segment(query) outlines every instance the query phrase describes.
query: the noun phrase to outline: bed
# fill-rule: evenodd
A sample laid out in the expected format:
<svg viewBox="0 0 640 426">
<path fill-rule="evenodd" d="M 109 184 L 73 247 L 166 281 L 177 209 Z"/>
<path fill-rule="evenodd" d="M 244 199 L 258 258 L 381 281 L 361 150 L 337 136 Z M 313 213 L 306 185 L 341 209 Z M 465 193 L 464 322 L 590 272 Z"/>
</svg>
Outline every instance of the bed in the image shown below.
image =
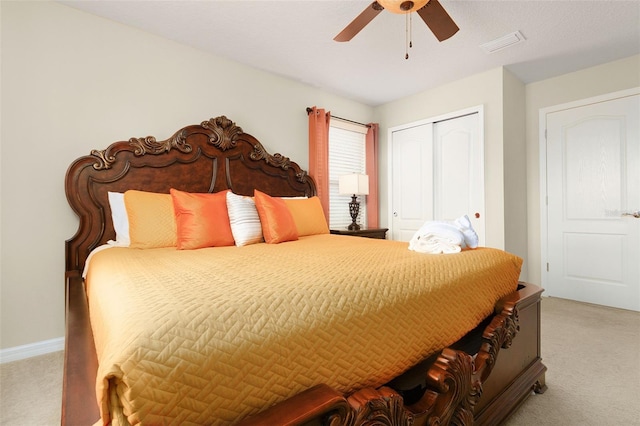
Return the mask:
<svg viewBox="0 0 640 426">
<path fill-rule="evenodd" d="M 500 250 L 481 248 L 452 255 L 433 256 L 409 252 L 406 243 L 332 235 L 317 222 L 316 187 L 310 176 L 286 156 L 269 154 L 260 142 L 223 115 L 182 129 L 164 141 L 149 137 L 118 142 L 73 161 L 67 172 L 65 187 L 68 201 L 81 220 L 76 234 L 66 242 L 66 273 L 67 329 L 62 416 L 62 424 L 291 424 L 368 424 L 377 420 L 387 424 L 497 424 L 507 418 L 531 392 L 543 392 L 545 369 L 540 357 L 540 287 L 517 281 L 521 259 Z M 191 200 L 195 193 L 224 199 L 235 243 L 201 243 L 198 235 L 184 233 L 178 220 L 178 242 L 141 246 L 166 234 L 159 230 L 161 207 L 132 216 L 135 204 L 141 200 Z M 264 241 L 239 245 L 232 199 L 242 203 L 252 200 L 260 212 Z M 131 241 L 120 245 L 114 222 L 113 194 L 125 194 L 131 227 Z M 281 226 L 281 206 L 287 205 L 293 214 L 286 229 Z M 295 238 L 285 230 L 296 226 Z"/>
</svg>

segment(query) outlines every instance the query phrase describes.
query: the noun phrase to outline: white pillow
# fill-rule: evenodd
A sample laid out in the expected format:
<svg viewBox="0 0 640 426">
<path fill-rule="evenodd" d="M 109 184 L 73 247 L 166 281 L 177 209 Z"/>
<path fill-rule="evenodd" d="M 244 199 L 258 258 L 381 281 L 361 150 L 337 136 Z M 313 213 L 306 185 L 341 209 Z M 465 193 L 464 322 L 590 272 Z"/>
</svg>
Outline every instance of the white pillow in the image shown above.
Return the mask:
<svg viewBox="0 0 640 426">
<path fill-rule="evenodd" d="M 108 192 L 108 198 L 112 215 L 112 221 L 116 236 L 116 242 L 110 241 L 112 245 L 127 247 L 130 245 L 129 226 L 128 217 L 124 201 L 124 193 Z"/>
<path fill-rule="evenodd" d="M 262 229 L 260 219 L 254 201 L 252 197 L 236 195 L 230 191 L 227 194 L 227 205 L 231 229 L 235 242 L 236 246 L 241 246 L 263 242 Z"/>
</svg>

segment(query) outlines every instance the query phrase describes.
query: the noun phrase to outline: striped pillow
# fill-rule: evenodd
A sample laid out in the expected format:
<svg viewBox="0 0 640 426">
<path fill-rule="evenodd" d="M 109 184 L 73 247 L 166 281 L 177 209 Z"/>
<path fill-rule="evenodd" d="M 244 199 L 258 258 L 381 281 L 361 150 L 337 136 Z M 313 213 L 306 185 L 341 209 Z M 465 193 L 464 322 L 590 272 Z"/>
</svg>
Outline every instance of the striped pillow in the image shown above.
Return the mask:
<svg viewBox="0 0 640 426">
<path fill-rule="evenodd" d="M 246 196 L 241 196 L 229 191 L 227 194 L 227 206 L 232 233 L 236 246 L 241 246 L 263 242 L 262 229 L 260 219 L 253 198 Z"/>
</svg>

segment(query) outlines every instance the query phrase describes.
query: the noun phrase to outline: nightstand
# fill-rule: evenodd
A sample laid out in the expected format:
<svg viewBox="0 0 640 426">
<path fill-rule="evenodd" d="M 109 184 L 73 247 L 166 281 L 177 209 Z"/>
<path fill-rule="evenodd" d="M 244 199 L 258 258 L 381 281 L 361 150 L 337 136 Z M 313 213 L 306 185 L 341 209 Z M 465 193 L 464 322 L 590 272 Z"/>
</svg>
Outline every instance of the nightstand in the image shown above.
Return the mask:
<svg viewBox="0 0 640 426">
<path fill-rule="evenodd" d="M 360 230 L 336 229 L 331 229 L 329 233 L 333 234 L 343 235 L 354 236 L 381 239 L 386 239 L 386 233 L 389 228 L 371 228 L 367 229 L 362 227 Z"/>
</svg>

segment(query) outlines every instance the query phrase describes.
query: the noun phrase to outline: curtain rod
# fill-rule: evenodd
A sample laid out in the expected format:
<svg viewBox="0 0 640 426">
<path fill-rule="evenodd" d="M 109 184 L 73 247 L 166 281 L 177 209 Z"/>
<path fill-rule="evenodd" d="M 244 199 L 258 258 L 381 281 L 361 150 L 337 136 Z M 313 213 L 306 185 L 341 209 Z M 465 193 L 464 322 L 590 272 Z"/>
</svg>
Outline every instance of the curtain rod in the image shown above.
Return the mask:
<svg viewBox="0 0 640 426">
<path fill-rule="evenodd" d="M 331 118 L 334 118 L 339 120 L 356 124 L 364 126 L 368 128 L 372 127 L 368 124 L 361 123 L 356 121 L 340 117 L 332 115 L 331 114 Z M 307 114 L 309 114 L 312 112 L 312 108 L 308 107 L 306 109 Z"/>
</svg>

